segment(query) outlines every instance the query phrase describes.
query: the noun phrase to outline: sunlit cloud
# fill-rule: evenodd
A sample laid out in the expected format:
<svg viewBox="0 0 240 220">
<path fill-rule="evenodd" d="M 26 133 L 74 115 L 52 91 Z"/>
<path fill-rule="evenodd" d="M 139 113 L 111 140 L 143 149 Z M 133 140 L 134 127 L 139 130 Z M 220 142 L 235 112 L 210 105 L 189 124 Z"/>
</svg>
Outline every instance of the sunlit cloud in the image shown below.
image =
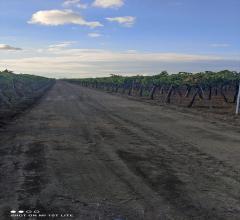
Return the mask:
<svg viewBox="0 0 240 220">
<path fill-rule="evenodd" d="M 39 11 L 33 14 L 31 20 L 27 23 L 32 24 L 37 24 L 51 26 L 55 26 L 69 24 L 73 24 L 77 25 L 86 26 L 93 28 L 104 26 L 99 22 L 97 21 L 90 21 L 92 22 L 87 21 L 81 16 L 77 13 L 76 13 L 71 10 L 47 10 L 45 11 Z"/>
<path fill-rule="evenodd" d="M 118 52 L 110 50 L 98 49 L 91 49 L 85 48 L 81 49 L 77 48 L 69 48 L 72 44 L 67 42 L 63 42 L 46 48 L 41 49 L 40 53 L 36 53 L 36 51 L 32 51 L 32 55 L 29 53 L 18 58 L 4 58 L 0 59 L 0 65 L 2 69 L 6 68 L 18 72 L 37 74 L 53 77 L 90 77 L 105 76 L 111 74 L 121 74 L 123 73 L 128 75 L 135 74 L 154 74 L 166 69 L 171 72 L 184 71 L 193 71 L 218 70 L 229 67 L 239 69 L 240 67 L 240 56 L 237 57 L 212 55 L 187 54 L 177 53 L 151 53 L 129 50 Z"/>
<path fill-rule="evenodd" d="M 86 3 L 82 3 L 82 1 L 80 0 L 65 0 L 63 4 L 63 7 L 75 7 L 79 8 L 84 9 L 88 8 L 88 4 Z"/>
<path fill-rule="evenodd" d="M 136 18 L 131 16 L 127 16 L 123 17 L 109 17 L 105 19 L 111 22 L 116 22 L 123 26 L 127 27 L 131 27 L 135 24 L 136 20 Z"/>
<path fill-rule="evenodd" d="M 63 49 L 69 47 L 75 43 L 74 41 L 63 41 L 65 42 L 56 43 L 58 44 L 49 45 L 49 50 L 58 50 Z"/>
<path fill-rule="evenodd" d="M 93 4 L 93 6 L 103 8 L 118 8 L 123 6 L 124 4 L 124 0 L 95 0 Z"/>
</svg>

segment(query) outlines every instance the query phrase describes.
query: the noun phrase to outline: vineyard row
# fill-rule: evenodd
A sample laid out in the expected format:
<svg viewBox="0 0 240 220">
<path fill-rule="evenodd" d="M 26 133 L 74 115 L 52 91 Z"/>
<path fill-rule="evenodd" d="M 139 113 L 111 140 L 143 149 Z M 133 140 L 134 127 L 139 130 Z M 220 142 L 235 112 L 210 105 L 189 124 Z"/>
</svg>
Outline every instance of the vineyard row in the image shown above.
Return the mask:
<svg viewBox="0 0 240 220">
<path fill-rule="evenodd" d="M 152 100 L 156 99 L 163 103 L 169 104 L 171 103 L 186 106 L 190 108 L 196 105 L 211 106 L 232 105 L 236 103 L 238 95 L 240 78 L 240 73 L 232 71 L 225 70 L 218 72 L 210 72 L 210 71 L 192 74 L 194 73 L 181 72 L 177 74 L 169 74 L 165 71 L 157 75 L 151 76 L 136 76 L 126 77 L 118 75 L 111 75 L 110 77 L 79 79 L 69 79 L 68 81 L 72 83 L 76 83 L 86 87 L 98 89 L 110 92 L 126 94 L 132 96 L 146 97 Z"/>
</svg>

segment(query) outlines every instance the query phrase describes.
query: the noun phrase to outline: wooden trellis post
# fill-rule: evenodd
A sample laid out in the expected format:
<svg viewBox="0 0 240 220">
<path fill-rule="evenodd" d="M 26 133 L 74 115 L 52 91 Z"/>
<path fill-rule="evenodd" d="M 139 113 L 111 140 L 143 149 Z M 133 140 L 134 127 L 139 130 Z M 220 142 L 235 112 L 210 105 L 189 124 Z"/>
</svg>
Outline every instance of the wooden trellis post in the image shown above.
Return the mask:
<svg viewBox="0 0 240 220">
<path fill-rule="evenodd" d="M 240 109 L 240 84 L 239 82 L 238 93 L 237 99 L 236 112 L 237 116 L 238 115 L 240 110 L 239 107 Z"/>
</svg>

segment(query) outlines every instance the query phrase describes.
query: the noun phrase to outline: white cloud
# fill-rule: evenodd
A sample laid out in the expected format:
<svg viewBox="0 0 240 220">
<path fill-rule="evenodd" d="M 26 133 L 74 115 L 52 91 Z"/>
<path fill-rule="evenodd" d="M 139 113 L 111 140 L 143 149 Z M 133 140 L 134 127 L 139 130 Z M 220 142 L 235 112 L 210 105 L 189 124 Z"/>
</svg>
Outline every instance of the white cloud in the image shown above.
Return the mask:
<svg viewBox="0 0 240 220">
<path fill-rule="evenodd" d="M 93 4 L 93 6 L 103 8 L 118 8 L 123 6 L 124 4 L 124 0 L 95 0 Z"/>
<path fill-rule="evenodd" d="M 229 47 L 230 45 L 231 44 L 221 43 L 217 43 L 209 45 L 212 47 L 217 47 L 215 48 L 219 47 L 226 48 L 224 47 Z"/>
<path fill-rule="evenodd" d="M 109 17 L 105 19 L 111 22 L 116 22 L 123 26 L 127 27 L 131 27 L 135 24 L 136 20 L 136 18 L 131 16 L 127 16 L 123 17 Z"/>
<path fill-rule="evenodd" d="M 50 26 L 55 26 L 69 24 L 73 24 L 91 27 L 92 28 L 100 27 L 103 26 L 100 22 L 96 21 L 90 22 L 85 20 L 83 17 L 76 13 L 70 10 L 48 10 L 44 11 L 39 11 L 33 14 L 31 20 L 27 23 L 34 24 L 38 24 Z"/>
<path fill-rule="evenodd" d="M 97 33 L 89 33 L 88 36 L 92 38 L 97 38 L 103 36 L 101 34 Z"/>
<path fill-rule="evenodd" d="M 74 44 L 76 42 L 72 41 L 65 41 L 63 42 L 59 42 L 61 43 L 51 45 L 47 48 L 49 48 L 49 51 L 58 50 L 60 50 L 68 47 Z"/>
<path fill-rule="evenodd" d="M 7 50 L 16 51 L 21 50 L 23 49 L 15 47 L 8 45 L 4 44 L 0 44 L 0 50 Z"/>
<path fill-rule="evenodd" d="M 77 7 L 83 9 L 84 9 L 88 8 L 88 4 L 86 3 L 81 3 L 81 1 L 79 0 L 65 0 L 63 4 L 63 7 Z"/>
<path fill-rule="evenodd" d="M 164 62 L 191 62 L 214 61 L 221 61 L 227 58 L 221 56 L 207 55 L 188 54 L 174 53 L 152 53 L 132 51 L 129 54 L 129 51 L 117 52 L 107 50 L 99 49 L 66 49 L 59 51 L 54 51 L 53 53 L 58 56 L 67 56 L 73 60 L 77 59 L 80 63 L 81 61 L 88 62 L 126 62 L 124 61 L 131 62 L 137 62 L 135 61 L 144 62 Z M 239 57 L 235 59 L 239 61 Z"/>
<path fill-rule="evenodd" d="M 8 58 L 2 55 L 0 62 L 1 68 L 6 68 L 18 72 L 37 74 L 45 74 L 46 76 L 59 77 L 94 77 L 105 76 L 111 74 L 119 74 L 123 73 L 130 74 L 156 74 L 166 69 L 171 72 L 184 71 L 193 71 L 218 70 L 227 68 L 239 71 L 240 69 L 240 56 L 232 56 L 205 55 L 191 54 L 169 53 L 151 53 L 136 51 L 114 51 L 98 49 L 79 49 L 67 48 L 68 46 L 64 42 L 55 45 L 63 45 L 58 49 L 52 50 L 46 49 L 42 49 L 40 54 L 32 50 L 32 54 L 25 52 L 19 56 Z M 56 75 L 49 75 L 49 73 L 53 73 Z"/>
</svg>

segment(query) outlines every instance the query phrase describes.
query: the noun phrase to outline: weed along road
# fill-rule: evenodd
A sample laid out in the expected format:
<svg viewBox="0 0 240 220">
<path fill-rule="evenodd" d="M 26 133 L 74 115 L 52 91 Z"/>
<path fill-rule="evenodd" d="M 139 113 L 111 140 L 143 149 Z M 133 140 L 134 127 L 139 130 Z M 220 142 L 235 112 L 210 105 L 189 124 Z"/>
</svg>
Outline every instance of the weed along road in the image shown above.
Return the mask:
<svg viewBox="0 0 240 220">
<path fill-rule="evenodd" d="M 71 219 L 66 215 L 72 215 L 74 219 L 99 219 L 106 220 L 111 219 L 146 220 L 175 219 L 179 220 L 198 219 L 234 220 L 240 218 L 240 128 L 194 114 L 182 112 L 162 106 L 156 106 L 118 96 L 113 95 L 61 81 L 57 81 L 51 90 L 33 107 L 7 125 L 1 128 L 0 135 L 0 152 L 1 158 L 0 165 L 1 177 L 0 186 L 2 190 L 0 194 L 1 214 L 0 219 L 14 219 L 9 217 L 9 210 L 15 209 L 30 210 L 39 210 L 43 213 L 57 213 L 63 215 L 63 219 Z"/>
</svg>

